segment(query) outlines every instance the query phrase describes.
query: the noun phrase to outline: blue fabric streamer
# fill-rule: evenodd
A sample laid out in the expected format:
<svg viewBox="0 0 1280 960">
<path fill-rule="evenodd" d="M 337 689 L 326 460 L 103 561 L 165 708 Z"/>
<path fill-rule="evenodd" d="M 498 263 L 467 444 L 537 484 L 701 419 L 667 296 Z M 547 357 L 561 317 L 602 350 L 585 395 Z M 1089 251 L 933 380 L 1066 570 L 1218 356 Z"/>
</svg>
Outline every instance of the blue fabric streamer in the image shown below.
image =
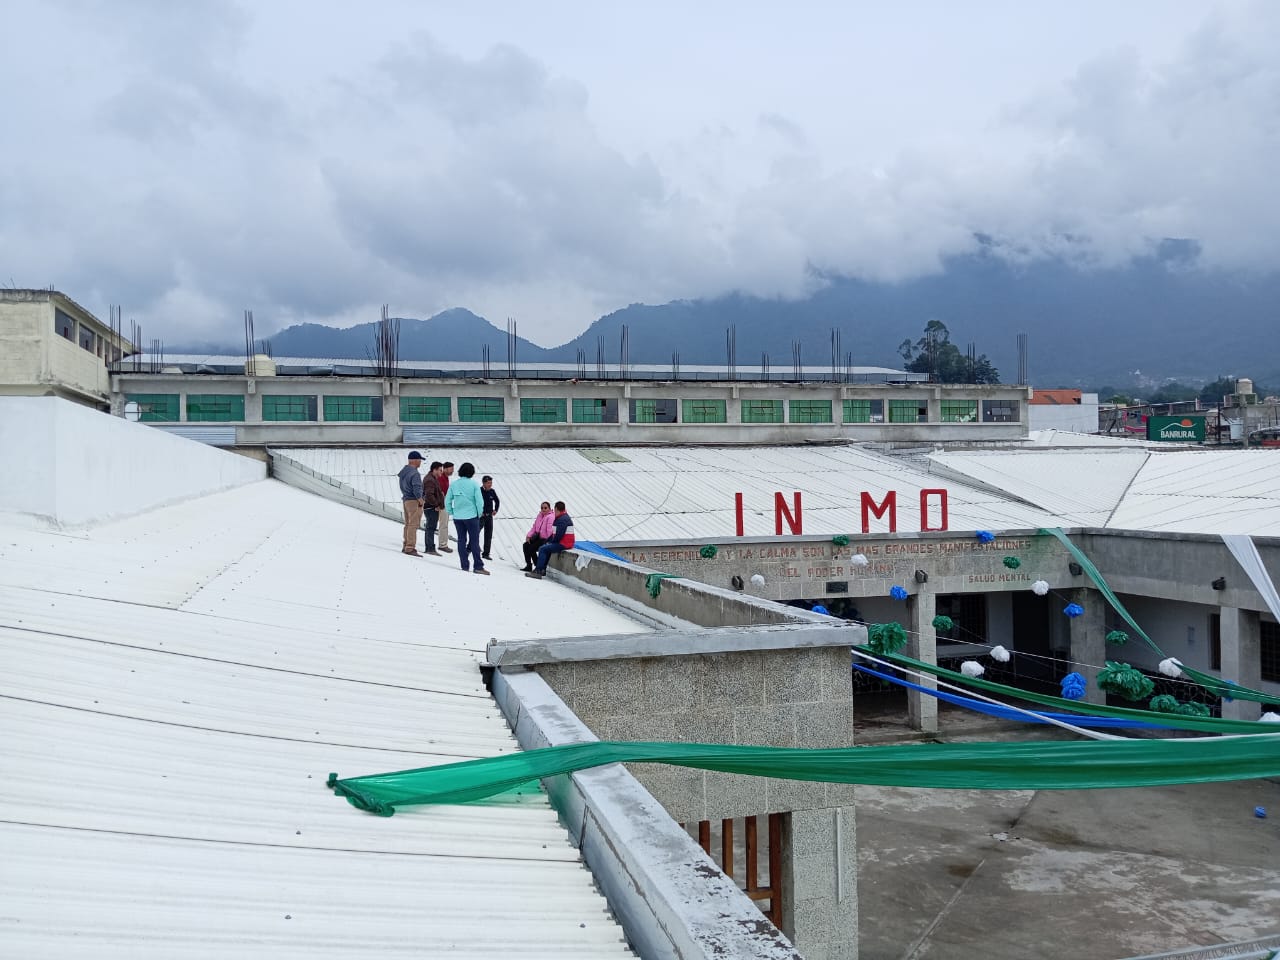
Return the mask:
<svg viewBox="0 0 1280 960">
<path fill-rule="evenodd" d="M 579 538 L 575 540 L 574 550 L 599 555 L 620 561 L 625 563 L 628 562 L 625 558 L 604 548 L 597 543 Z"/>
<path fill-rule="evenodd" d="M 1040 712 L 1034 717 L 1009 707 L 984 702 L 939 690 L 928 689 L 915 683 L 854 663 L 854 669 L 909 689 L 928 694 L 946 702 L 1002 719 L 1015 720 L 1036 723 L 1047 723 L 1054 720 L 1070 723 L 1077 726 L 1097 728 L 1143 729 L 1168 729 L 1157 724 L 1120 718 Z"/>
</svg>

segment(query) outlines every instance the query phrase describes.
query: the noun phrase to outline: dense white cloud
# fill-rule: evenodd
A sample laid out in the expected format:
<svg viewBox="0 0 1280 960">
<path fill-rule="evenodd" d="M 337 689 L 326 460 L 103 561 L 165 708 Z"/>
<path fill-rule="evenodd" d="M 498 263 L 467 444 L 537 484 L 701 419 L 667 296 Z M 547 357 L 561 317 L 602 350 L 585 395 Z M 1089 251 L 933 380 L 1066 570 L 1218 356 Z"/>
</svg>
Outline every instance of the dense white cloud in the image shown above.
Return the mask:
<svg viewBox="0 0 1280 960">
<path fill-rule="evenodd" d="M 1280 7 L 1241 3 L 1205 17 L 1195 5 L 1177 7 L 1180 40 L 1165 17 L 1161 44 L 1139 45 L 1137 28 L 1067 37 L 1079 55 L 1071 69 L 1059 69 L 1045 42 L 1015 18 L 1033 16 L 990 0 L 990 18 L 938 23 L 962 49 L 909 49 L 896 59 L 877 49 L 913 37 L 907 22 L 881 24 L 887 41 L 859 36 L 845 57 L 839 28 L 868 30 L 865 16 L 830 25 L 829 35 L 786 34 L 774 12 L 703 48 L 632 20 L 612 32 L 584 11 L 575 24 L 561 10 L 562 41 L 513 12 L 500 29 L 447 16 L 430 25 L 415 5 L 378 7 L 357 24 L 349 7 L 281 7 L 206 0 L 189 4 L 68 2 L 20 11 L 14 35 L 62 39 L 11 46 L 0 66 L 0 89 L 17 92 L 0 135 L 0 283 L 55 284 L 98 310 L 115 301 L 166 341 L 207 337 L 235 342 L 241 309 L 254 308 L 260 331 L 307 319 L 341 323 L 376 317 L 378 303 L 415 316 L 462 304 L 498 320 L 513 315 L 533 340 L 559 343 L 616 306 L 740 290 L 764 295 L 801 296 L 827 272 L 896 281 L 938 269 L 946 257 L 973 249 L 981 231 L 1009 258 L 1067 257 L 1084 265 L 1123 263 L 1165 237 L 1196 237 L 1203 267 L 1266 270 L 1280 262 L 1280 194 L 1272 186 L 1274 158 L 1280 151 Z M 695 38 L 723 11 L 712 6 L 667 29 Z M 1106 28 L 1111 8 L 1101 4 L 1080 13 Z M 1008 48 L 1008 64 L 990 63 L 991 51 Z M 935 20 L 959 15 L 924 3 Z"/>
</svg>

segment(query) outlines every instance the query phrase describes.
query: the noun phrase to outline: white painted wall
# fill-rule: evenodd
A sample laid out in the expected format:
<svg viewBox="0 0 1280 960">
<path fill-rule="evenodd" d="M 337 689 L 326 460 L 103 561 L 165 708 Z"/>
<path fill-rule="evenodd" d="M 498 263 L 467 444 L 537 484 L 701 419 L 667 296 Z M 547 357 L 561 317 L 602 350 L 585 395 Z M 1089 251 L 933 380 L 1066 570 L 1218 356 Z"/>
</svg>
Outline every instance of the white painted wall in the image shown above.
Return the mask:
<svg viewBox="0 0 1280 960">
<path fill-rule="evenodd" d="M 1029 429 L 1033 431 L 1054 429 L 1061 431 L 1093 434 L 1098 432 L 1098 412 L 1099 402 L 1097 393 L 1084 393 L 1082 397 L 1082 404 L 1075 405 L 1028 404 L 1026 408 L 1028 412 Z"/>
<path fill-rule="evenodd" d="M 0 397 L 0 516 L 42 524 L 76 527 L 135 514 L 161 506 L 266 478 L 266 464 L 123 420 L 62 399 L 47 397 Z"/>
</svg>

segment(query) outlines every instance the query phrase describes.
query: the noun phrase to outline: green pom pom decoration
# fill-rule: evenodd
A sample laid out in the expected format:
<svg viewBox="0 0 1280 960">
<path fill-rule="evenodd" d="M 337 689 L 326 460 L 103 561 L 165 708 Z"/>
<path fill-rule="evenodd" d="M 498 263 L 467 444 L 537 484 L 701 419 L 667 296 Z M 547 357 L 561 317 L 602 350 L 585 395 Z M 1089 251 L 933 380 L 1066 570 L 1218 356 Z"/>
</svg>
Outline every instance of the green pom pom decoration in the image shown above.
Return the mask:
<svg viewBox="0 0 1280 960">
<path fill-rule="evenodd" d="M 1020 559 L 1014 556 L 1007 556 L 1003 558 L 1003 563 L 1005 567 L 1011 570 L 1017 570 L 1021 565 Z"/>
<path fill-rule="evenodd" d="M 717 555 L 718 549 L 715 545 L 709 544 L 702 547 L 699 552 L 700 556 L 704 559 L 714 559 Z"/>
<path fill-rule="evenodd" d="M 1129 640 L 1129 636 L 1126 631 L 1118 630 L 1109 631 L 1105 637 L 1106 643 L 1118 646 L 1123 645 Z"/>
<path fill-rule="evenodd" d="M 954 621 L 950 617 L 943 615 L 936 615 L 932 621 L 932 625 L 935 630 L 942 631 L 950 630 L 954 625 Z"/>
<path fill-rule="evenodd" d="M 1121 696 L 1130 701 L 1141 701 L 1150 698 L 1154 690 L 1154 682 L 1131 665 L 1107 660 L 1105 668 L 1098 673 L 1097 684 L 1100 689 Z"/>
<path fill-rule="evenodd" d="M 1193 717 L 1210 717 L 1210 710 L 1206 705 L 1196 702 L 1180 702 L 1173 695 L 1163 694 L 1151 698 L 1148 705 L 1153 711 Z"/>
<path fill-rule="evenodd" d="M 873 624 L 868 627 L 868 647 L 874 652 L 880 654 L 894 653 L 907 643 L 907 633 L 900 623 L 896 622 Z"/>
<path fill-rule="evenodd" d="M 832 544 L 839 546 L 846 546 L 850 543 L 849 536 L 843 534 L 839 534 L 832 537 Z"/>
</svg>

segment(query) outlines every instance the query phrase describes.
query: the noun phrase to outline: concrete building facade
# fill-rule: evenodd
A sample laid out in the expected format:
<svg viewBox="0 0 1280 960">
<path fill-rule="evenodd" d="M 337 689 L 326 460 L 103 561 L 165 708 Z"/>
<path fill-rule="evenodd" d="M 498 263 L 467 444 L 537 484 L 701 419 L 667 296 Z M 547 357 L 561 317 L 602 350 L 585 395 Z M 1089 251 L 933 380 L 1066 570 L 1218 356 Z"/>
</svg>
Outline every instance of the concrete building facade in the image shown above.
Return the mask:
<svg viewBox="0 0 1280 960">
<path fill-rule="evenodd" d="M 134 351 L 135 346 L 65 294 L 53 290 L 1 289 L 0 294 L 0 394 L 27 396 L 55 396 L 104 410 L 109 408 L 111 387 L 108 366 Z"/>
<path fill-rule="evenodd" d="M 143 422 L 226 446 L 284 446 L 421 444 L 439 440 L 457 443 L 580 444 L 766 444 L 845 439 L 912 444 L 1023 439 L 1027 436 L 1029 387 L 1006 385 L 983 386 L 906 383 L 767 382 L 691 380 L 643 381 L 528 378 L 398 377 L 278 374 L 283 364 L 272 364 L 257 375 L 186 372 L 175 365 L 158 372 L 117 371 L 112 377 L 112 410 L 121 415 L 129 401 L 139 404 Z"/>
</svg>

